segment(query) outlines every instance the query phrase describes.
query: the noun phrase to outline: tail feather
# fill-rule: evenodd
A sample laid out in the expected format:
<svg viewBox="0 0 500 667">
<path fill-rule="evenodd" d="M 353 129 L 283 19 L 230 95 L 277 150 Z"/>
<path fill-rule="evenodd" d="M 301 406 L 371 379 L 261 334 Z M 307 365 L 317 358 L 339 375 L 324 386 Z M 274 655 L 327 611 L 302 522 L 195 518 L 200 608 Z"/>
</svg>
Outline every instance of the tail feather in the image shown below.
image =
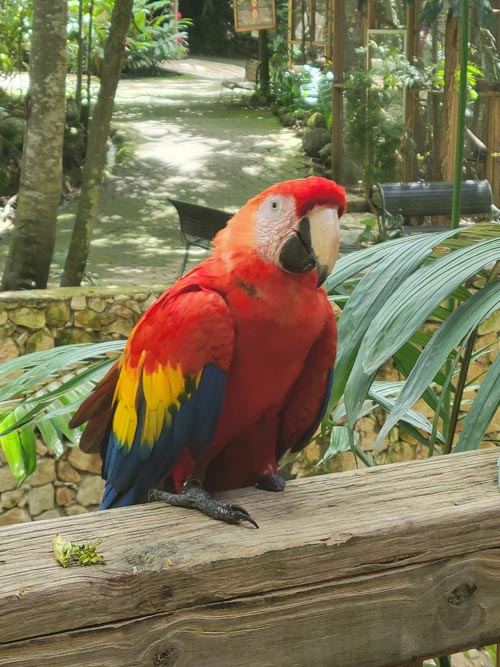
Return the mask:
<svg viewBox="0 0 500 667">
<path fill-rule="evenodd" d="M 113 397 L 119 373 L 119 359 L 98 384 L 89 396 L 84 400 L 71 420 L 69 426 L 75 428 L 88 421 L 80 441 L 80 448 L 87 453 L 100 451 L 103 442 L 107 440 L 108 433 L 111 422 Z"/>
<path fill-rule="evenodd" d="M 100 506 L 100 510 L 129 506 L 137 503 L 141 499 L 136 497 L 137 495 L 136 489 L 132 487 L 125 492 L 119 492 L 108 482 L 106 482 L 103 497 Z"/>
</svg>

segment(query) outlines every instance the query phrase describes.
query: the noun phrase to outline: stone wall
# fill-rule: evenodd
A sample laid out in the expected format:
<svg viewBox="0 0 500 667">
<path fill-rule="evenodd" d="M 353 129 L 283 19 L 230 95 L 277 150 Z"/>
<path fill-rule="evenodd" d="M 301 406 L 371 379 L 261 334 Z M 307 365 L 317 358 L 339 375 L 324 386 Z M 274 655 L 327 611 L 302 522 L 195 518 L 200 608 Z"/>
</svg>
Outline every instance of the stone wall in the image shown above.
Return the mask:
<svg viewBox="0 0 500 667">
<path fill-rule="evenodd" d="M 164 289 L 162 288 L 101 287 L 97 288 L 64 288 L 0 293 L 0 362 L 23 354 L 64 344 L 94 342 L 126 338 L 139 317 Z M 83 454 L 78 447 L 69 449 L 57 462 L 42 442 L 37 442 L 38 461 L 37 469 L 21 487 L 17 487 L 0 447 L 0 525 L 78 514 L 96 509 L 102 496 L 103 482 L 100 477 L 100 456 Z"/>
<path fill-rule="evenodd" d="M 61 288 L 44 291 L 0 293 L 0 361 L 22 354 L 63 344 L 101 341 L 127 337 L 141 313 L 156 299 L 163 288 Z M 51 456 L 43 443 L 39 441 L 37 445 L 39 459 L 37 469 L 22 487 L 17 488 L 0 448 L 0 525 L 81 513 L 97 509 L 102 495 L 103 483 L 100 477 L 100 456 L 83 454 L 78 448 L 70 448 L 58 462 Z M 299 476 L 321 472 L 346 470 L 360 465 L 349 452 L 337 456 L 320 470 L 315 466 L 322 455 L 317 444 L 311 444 L 294 465 L 293 473 Z M 500 347 L 500 311 L 496 311 L 480 328 L 477 348 L 490 344 L 489 351 L 470 367 L 470 380 L 483 373 L 493 361 Z M 427 449 L 396 427 L 390 433 L 389 442 L 382 450 L 380 462 L 408 460 L 427 456 Z M 377 410 L 375 414 L 360 419 L 356 427 L 360 435 L 360 442 L 367 453 L 372 453 L 374 442 L 384 420 L 383 410 Z M 500 440 L 500 412 L 498 410 L 485 436 L 491 440 Z M 396 380 L 400 377 L 392 366 L 386 365 L 378 378 L 386 380 Z M 428 417 L 433 416 L 421 399 L 415 407 Z M 468 392 L 466 399 L 474 398 L 474 393 Z"/>
</svg>

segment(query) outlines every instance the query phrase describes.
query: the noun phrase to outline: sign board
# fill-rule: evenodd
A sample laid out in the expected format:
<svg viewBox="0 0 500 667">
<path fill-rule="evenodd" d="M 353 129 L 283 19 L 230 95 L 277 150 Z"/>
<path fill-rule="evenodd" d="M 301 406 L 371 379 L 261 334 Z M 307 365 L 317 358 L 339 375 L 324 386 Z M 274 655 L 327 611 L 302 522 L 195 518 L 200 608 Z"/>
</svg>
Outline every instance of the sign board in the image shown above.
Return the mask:
<svg viewBox="0 0 500 667">
<path fill-rule="evenodd" d="M 266 29 L 273 29 L 276 24 L 274 0 L 234 0 L 235 26 L 235 31 L 248 31 Z"/>
</svg>

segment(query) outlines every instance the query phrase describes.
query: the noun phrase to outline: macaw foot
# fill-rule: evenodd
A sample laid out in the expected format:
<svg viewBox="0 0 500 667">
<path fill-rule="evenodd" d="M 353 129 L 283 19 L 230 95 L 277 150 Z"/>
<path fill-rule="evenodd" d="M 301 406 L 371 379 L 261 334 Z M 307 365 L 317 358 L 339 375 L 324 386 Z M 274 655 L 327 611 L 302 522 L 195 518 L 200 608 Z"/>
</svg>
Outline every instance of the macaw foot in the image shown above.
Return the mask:
<svg viewBox="0 0 500 667">
<path fill-rule="evenodd" d="M 282 477 L 276 473 L 271 473 L 273 474 L 263 476 L 258 479 L 255 486 L 260 489 L 268 491 L 277 492 L 284 491 L 286 483 Z"/>
<path fill-rule="evenodd" d="M 150 490 L 148 495 L 149 501 L 162 501 L 173 506 L 197 509 L 203 513 L 217 520 L 232 524 L 239 524 L 246 521 L 259 528 L 256 522 L 244 508 L 238 505 L 226 503 L 219 501 L 214 498 L 206 491 L 198 480 L 192 479 L 186 481 L 180 493 L 171 493 L 155 489 Z"/>
</svg>

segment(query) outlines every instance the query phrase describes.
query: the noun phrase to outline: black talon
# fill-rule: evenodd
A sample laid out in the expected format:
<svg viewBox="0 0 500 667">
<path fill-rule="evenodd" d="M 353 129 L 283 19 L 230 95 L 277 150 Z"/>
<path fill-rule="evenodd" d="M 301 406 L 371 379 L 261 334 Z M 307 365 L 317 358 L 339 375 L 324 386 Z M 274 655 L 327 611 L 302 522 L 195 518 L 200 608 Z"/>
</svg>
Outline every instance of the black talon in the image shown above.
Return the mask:
<svg viewBox="0 0 500 667">
<path fill-rule="evenodd" d="M 276 473 L 271 473 L 273 474 L 263 476 L 258 479 L 255 485 L 258 489 L 274 492 L 279 492 L 284 491 L 286 483 L 284 478 Z"/>
<path fill-rule="evenodd" d="M 245 520 L 257 528 L 259 528 L 258 524 L 242 506 L 222 502 L 215 499 L 206 491 L 198 480 L 194 479 L 186 481 L 180 493 L 171 493 L 155 489 L 151 489 L 148 494 L 149 501 L 161 501 L 174 506 L 192 509 L 197 509 L 208 516 L 221 521 L 232 524 L 239 524 Z"/>
<path fill-rule="evenodd" d="M 242 521 L 247 521 L 253 525 L 257 528 L 259 528 L 259 526 L 255 520 L 251 516 L 246 509 L 238 505 L 232 504 L 228 506 L 237 520 L 238 523 Z"/>
</svg>

